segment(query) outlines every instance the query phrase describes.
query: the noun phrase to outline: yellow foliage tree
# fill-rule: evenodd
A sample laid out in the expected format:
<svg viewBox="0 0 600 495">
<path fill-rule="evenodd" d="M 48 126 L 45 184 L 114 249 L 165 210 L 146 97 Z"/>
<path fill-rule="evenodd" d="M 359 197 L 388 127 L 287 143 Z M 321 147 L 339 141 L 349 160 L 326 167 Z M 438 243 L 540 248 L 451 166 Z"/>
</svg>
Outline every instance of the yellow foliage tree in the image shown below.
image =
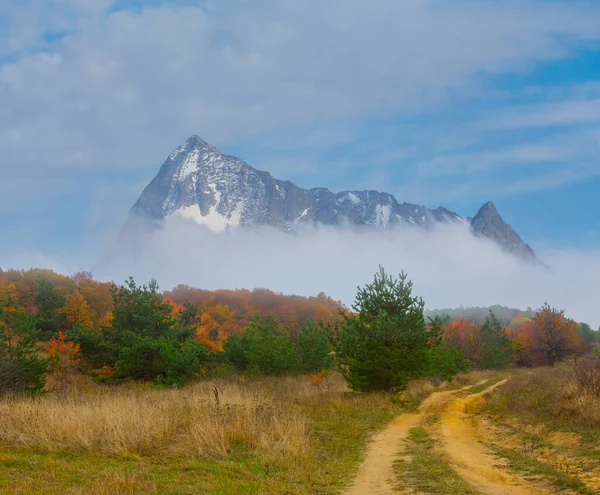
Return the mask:
<svg viewBox="0 0 600 495">
<path fill-rule="evenodd" d="M 89 329 L 93 328 L 93 320 L 91 310 L 83 295 L 77 290 L 70 294 L 67 298 L 63 311 L 68 322 L 72 326 L 79 324 Z"/>
<path fill-rule="evenodd" d="M 100 320 L 98 323 L 98 328 L 106 328 L 111 326 L 112 324 L 113 316 L 112 311 L 107 311 L 104 315 Z"/>
</svg>

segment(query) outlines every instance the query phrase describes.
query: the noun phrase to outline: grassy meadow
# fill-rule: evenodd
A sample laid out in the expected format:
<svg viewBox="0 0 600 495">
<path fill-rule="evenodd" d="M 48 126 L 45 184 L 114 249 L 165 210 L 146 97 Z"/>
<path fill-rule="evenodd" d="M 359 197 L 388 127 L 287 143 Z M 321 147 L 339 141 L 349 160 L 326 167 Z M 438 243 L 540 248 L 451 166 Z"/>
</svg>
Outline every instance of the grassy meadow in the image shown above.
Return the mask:
<svg viewBox="0 0 600 495">
<path fill-rule="evenodd" d="M 555 489 L 563 493 L 600 494 L 600 358 L 590 357 L 552 367 L 542 367 L 520 373 L 494 392 L 487 401 L 484 412 L 488 420 L 485 426 L 485 437 L 491 449 L 513 469 L 528 476 L 550 478 Z"/>
<path fill-rule="evenodd" d="M 402 400 L 392 400 L 383 393 L 357 393 L 349 391 L 340 375 L 331 372 L 321 383 L 312 383 L 305 377 L 270 377 L 213 379 L 170 389 L 134 383 L 115 386 L 98 385 L 79 376 L 64 398 L 51 391 L 38 397 L 4 398 L 0 403 L 0 494 L 183 494 L 212 493 L 299 494 L 338 493 L 349 483 L 360 462 L 369 435 L 399 413 L 413 408 L 434 388 L 430 382 L 419 382 L 411 385 Z"/>
<path fill-rule="evenodd" d="M 350 391 L 340 375 L 332 371 L 320 382 L 305 376 L 209 378 L 176 389 L 134 382 L 117 385 L 100 385 L 85 376 L 76 376 L 66 395 L 54 390 L 51 381 L 45 394 L 37 396 L 4 397 L 0 405 L 0 494 L 232 494 L 342 494 L 352 481 L 372 433 L 384 427 L 395 416 L 414 409 L 433 391 L 453 390 L 457 397 L 479 392 L 507 376 L 511 380 L 488 395 L 484 406 L 481 439 L 509 470 L 547 484 L 547 490 L 568 493 L 593 494 L 600 490 L 600 424 L 598 395 L 584 388 L 576 365 L 566 363 L 556 367 L 463 373 L 448 382 L 432 380 L 413 381 L 401 396 Z M 423 427 L 411 430 L 404 451 L 407 461 L 396 470 L 404 481 L 402 490 L 409 485 L 426 493 L 477 493 L 453 471 L 435 437 L 437 416 Z"/>
</svg>

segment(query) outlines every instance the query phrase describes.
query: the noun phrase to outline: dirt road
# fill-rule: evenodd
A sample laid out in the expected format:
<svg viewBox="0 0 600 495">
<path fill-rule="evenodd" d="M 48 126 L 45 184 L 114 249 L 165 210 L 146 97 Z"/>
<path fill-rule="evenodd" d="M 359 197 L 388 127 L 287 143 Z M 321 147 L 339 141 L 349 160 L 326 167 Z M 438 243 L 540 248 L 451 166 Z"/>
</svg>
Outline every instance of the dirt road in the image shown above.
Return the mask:
<svg viewBox="0 0 600 495">
<path fill-rule="evenodd" d="M 547 495 L 551 493 L 540 489 L 502 467 L 492 453 L 481 443 L 477 433 L 478 414 L 484 401 L 485 394 L 504 384 L 505 379 L 481 392 L 460 397 L 473 386 L 456 391 L 437 392 L 430 395 L 413 414 L 404 414 L 397 417 L 387 428 L 375 435 L 367 451 L 366 457 L 351 488 L 344 495 L 393 495 L 395 483 L 393 464 L 403 452 L 403 443 L 412 427 L 427 427 L 440 441 L 441 454 L 455 472 L 481 493 L 491 495 Z M 436 414 L 439 420 L 433 423 L 427 420 Z"/>
</svg>

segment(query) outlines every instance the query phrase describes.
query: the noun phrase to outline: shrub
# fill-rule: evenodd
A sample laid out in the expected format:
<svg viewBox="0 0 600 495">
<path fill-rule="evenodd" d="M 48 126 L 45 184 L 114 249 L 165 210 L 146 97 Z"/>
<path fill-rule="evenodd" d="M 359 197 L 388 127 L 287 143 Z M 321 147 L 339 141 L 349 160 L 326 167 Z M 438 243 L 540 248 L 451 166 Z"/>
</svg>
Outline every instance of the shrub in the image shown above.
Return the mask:
<svg viewBox="0 0 600 495">
<path fill-rule="evenodd" d="M 581 391 L 595 395 L 600 397 L 600 354 L 596 353 L 576 362 L 574 369 L 574 376 L 575 382 Z"/>
<path fill-rule="evenodd" d="M 42 390 L 46 382 L 46 361 L 38 357 L 38 353 L 33 342 L 22 340 L 14 346 L 9 348 L 4 342 L 0 343 L 0 395 L 7 394 L 33 393 Z"/>
<path fill-rule="evenodd" d="M 232 335 L 225 341 L 224 348 L 225 356 L 228 361 L 239 369 L 256 374 L 268 374 L 273 375 L 299 371 L 300 366 L 299 359 L 294 341 L 286 334 L 280 330 L 276 321 L 271 317 L 263 318 L 257 313 L 241 336 Z"/>
<path fill-rule="evenodd" d="M 428 366 L 426 372 L 427 376 L 436 377 L 445 380 L 450 380 L 459 373 L 464 372 L 468 370 L 468 364 L 462 353 L 457 347 L 442 343 L 431 348 L 428 354 Z"/>
<path fill-rule="evenodd" d="M 330 369 L 333 365 L 333 360 L 331 356 L 331 349 L 326 335 L 322 328 L 313 322 L 309 322 L 306 326 L 304 326 L 298 336 L 298 354 L 300 362 L 301 371 L 305 373 L 315 373 L 323 369 Z"/>
</svg>

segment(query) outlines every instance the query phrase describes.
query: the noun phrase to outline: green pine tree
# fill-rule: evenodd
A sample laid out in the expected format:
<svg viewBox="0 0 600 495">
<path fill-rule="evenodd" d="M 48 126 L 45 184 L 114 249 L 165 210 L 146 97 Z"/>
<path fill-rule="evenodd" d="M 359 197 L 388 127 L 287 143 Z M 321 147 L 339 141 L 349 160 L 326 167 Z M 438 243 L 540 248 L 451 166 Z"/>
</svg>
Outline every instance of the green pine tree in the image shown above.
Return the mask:
<svg viewBox="0 0 600 495">
<path fill-rule="evenodd" d="M 33 301 L 37 309 L 35 316 L 35 326 L 39 338 L 46 339 L 57 335 L 58 331 L 65 325 L 66 321 L 64 315 L 61 310 L 65 304 L 65 298 L 53 285 L 47 278 L 40 276 L 37 281 L 32 292 Z"/>
<path fill-rule="evenodd" d="M 12 293 L 8 291 L 5 298 L 0 299 L 0 395 L 5 394 L 30 393 L 40 391 L 46 383 L 46 361 L 40 357 L 35 341 L 30 337 L 35 331 L 33 320 L 18 303 Z"/>
<path fill-rule="evenodd" d="M 513 349 L 511 341 L 504 328 L 491 310 L 489 314 L 480 328 L 484 342 L 483 353 L 480 367 L 484 369 L 500 369 L 508 367 L 512 361 Z"/>
<path fill-rule="evenodd" d="M 331 368 L 333 364 L 329 342 L 323 328 L 311 321 L 303 327 L 298 335 L 298 353 L 303 373 L 312 373 Z"/>
<path fill-rule="evenodd" d="M 343 314 L 343 320 L 334 342 L 336 359 L 340 370 L 345 377 L 350 387 L 357 390 L 384 390 L 390 393 L 404 388 L 409 380 L 424 375 L 427 367 L 427 354 L 433 343 L 424 318 L 424 303 L 422 299 L 412 295 L 412 282 L 408 280 L 406 273 L 402 272 L 398 279 L 387 275 L 381 266 L 372 283 L 360 288 L 352 307 L 356 314 Z"/>
</svg>

